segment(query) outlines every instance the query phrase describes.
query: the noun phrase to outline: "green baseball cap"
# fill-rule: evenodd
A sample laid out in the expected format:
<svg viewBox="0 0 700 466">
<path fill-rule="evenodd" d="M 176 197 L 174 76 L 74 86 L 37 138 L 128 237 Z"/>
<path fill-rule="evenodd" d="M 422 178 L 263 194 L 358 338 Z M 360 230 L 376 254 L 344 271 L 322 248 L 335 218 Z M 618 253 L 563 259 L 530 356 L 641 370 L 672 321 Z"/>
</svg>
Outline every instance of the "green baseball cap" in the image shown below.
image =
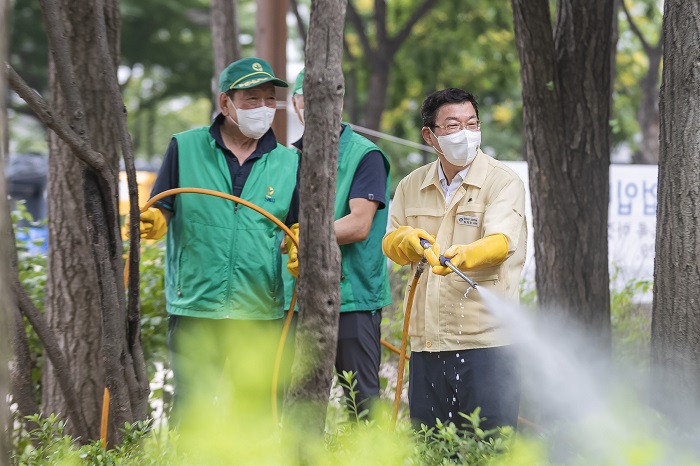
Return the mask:
<svg viewBox="0 0 700 466">
<path fill-rule="evenodd" d="M 220 75 L 219 80 L 219 88 L 220 92 L 226 92 L 233 89 L 246 89 L 254 87 L 267 82 L 272 82 L 275 86 L 282 87 L 289 87 L 288 83 L 275 77 L 270 64 L 264 60 L 253 57 L 239 60 L 232 63 L 225 68 Z"/>
<path fill-rule="evenodd" d="M 303 84 L 305 73 L 305 68 L 302 68 L 295 80 L 292 95 L 303 95 Z"/>
</svg>

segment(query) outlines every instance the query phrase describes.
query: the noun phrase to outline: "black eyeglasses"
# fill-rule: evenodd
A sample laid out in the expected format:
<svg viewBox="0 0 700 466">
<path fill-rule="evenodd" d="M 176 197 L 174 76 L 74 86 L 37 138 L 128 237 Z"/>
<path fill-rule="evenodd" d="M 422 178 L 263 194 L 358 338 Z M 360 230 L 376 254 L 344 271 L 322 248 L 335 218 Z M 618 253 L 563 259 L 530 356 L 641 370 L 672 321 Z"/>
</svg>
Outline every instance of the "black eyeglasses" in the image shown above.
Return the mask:
<svg viewBox="0 0 700 466">
<path fill-rule="evenodd" d="M 448 135 L 455 133 L 461 129 L 465 129 L 471 131 L 479 131 L 481 128 L 481 122 L 477 120 L 466 123 L 459 123 L 455 122 L 444 125 L 434 125 L 434 127 L 443 129 Z"/>
</svg>

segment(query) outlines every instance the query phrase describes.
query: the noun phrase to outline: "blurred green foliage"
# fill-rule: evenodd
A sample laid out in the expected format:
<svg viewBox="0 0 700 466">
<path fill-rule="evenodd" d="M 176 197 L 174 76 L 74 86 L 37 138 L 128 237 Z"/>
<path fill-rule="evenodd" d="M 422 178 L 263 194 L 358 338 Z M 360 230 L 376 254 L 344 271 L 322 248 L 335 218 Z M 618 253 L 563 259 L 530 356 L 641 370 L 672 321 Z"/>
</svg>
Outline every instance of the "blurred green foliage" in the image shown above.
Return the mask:
<svg viewBox="0 0 700 466">
<path fill-rule="evenodd" d="M 615 76 L 613 88 L 613 103 L 611 120 L 612 132 L 611 143 L 613 147 L 622 144 L 627 144 L 633 152 L 637 149 L 640 141 L 639 134 L 640 130 L 636 117 L 641 98 L 639 82 L 647 72 L 649 64 L 647 56 L 642 45 L 634 35 L 622 10 L 618 16 L 619 36 L 617 47 Z M 636 24 L 644 36 L 647 43 L 652 47 L 657 43 L 660 37 L 662 20 L 661 2 L 654 0 L 627 0 L 626 4 Z"/>
<path fill-rule="evenodd" d="M 649 300 L 653 285 L 652 281 L 632 279 L 628 281 L 619 289 L 611 288 L 611 315 L 612 349 L 614 360 L 636 369 L 645 374 L 648 373 L 651 359 L 650 349 L 651 333 L 651 304 Z M 611 278 L 611 282 L 615 280 L 616 271 Z"/>
<path fill-rule="evenodd" d="M 47 255 L 33 252 L 34 247 L 38 247 L 42 245 L 41 241 L 29 239 L 29 229 L 45 227 L 46 221 L 36 223 L 26 208 L 23 201 L 15 202 L 15 208 L 12 212 L 12 218 L 16 239 L 16 247 L 18 259 L 18 271 L 19 279 L 32 301 L 40 312 L 44 313 L 44 306 L 47 272 Z M 41 387 L 43 368 L 43 347 L 34 329 L 25 318 L 25 324 L 30 352 L 30 363 L 32 372 L 33 394 L 34 399 L 37 404 L 41 401 Z"/>
<path fill-rule="evenodd" d="M 650 466 L 665 464 L 687 466 L 699 464 L 690 451 L 654 432 L 654 427 L 665 427 L 663 422 L 651 415 L 632 428 L 616 434 L 614 439 L 600 439 L 600 430 L 606 428 L 606 419 L 593 415 L 570 433 L 579 436 L 582 453 L 556 454 L 540 436 L 514 435 L 510 428 L 486 432 L 478 428 L 481 421 L 478 410 L 469 415 L 462 415 L 461 427 L 451 423 L 413 430 L 407 423 L 400 422 L 393 431 L 385 418 L 377 421 L 346 424 L 319 437 L 310 437 L 303 427 L 292 424 L 274 432 L 254 430 L 244 424 L 238 431 L 235 420 L 227 422 L 212 417 L 195 432 L 157 432 L 148 421 L 125 425 L 123 443 L 104 449 L 99 441 L 80 446 L 78 441 L 65 434 L 65 423 L 56 416 L 31 416 L 29 420 L 38 426 L 24 436 L 29 440 L 13 459 L 17 465 L 101 465 L 135 465 L 139 466 L 237 464 L 276 465 L 398 465 L 415 466 L 464 465 L 521 466 L 566 464 L 572 466 L 599 465 Z M 630 402 L 620 402 L 625 411 L 635 407 Z"/>
<path fill-rule="evenodd" d="M 153 466 L 158 465 L 209 465 L 213 464 L 300 465 L 382 465 L 395 464 L 435 466 L 449 464 L 485 465 L 507 452 L 511 443 L 512 431 L 504 428 L 495 439 L 496 431 L 485 432 L 478 428 L 479 419 L 478 412 L 464 417 L 464 429 L 451 423 L 414 431 L 405 423 L 400 423 L 395 432 L 389 427 L 388 418 L 378 421 L 347 424 L 319 438 L 310 438 L 305 431 L 292 423 L 274 434 L 251 429 L 251 425 L 238 426 L 234 419 L 222 424 L 213 418 L 195 432 L 166 432 L 166 436 L 154 430 L 150 422 L 140 422 L 124 425 L 122 444 L 105 448 L 97 441 L 83 445 L 65 433 L 65 422 L 55 415 L 44 417 L 38 415 L 27 418 L 38 426 L 22 435 L 26 438 L 23 449 L 15 454 L 14 465 L 98 465 L 102 466 L 123 465 Z"/>
</svg>

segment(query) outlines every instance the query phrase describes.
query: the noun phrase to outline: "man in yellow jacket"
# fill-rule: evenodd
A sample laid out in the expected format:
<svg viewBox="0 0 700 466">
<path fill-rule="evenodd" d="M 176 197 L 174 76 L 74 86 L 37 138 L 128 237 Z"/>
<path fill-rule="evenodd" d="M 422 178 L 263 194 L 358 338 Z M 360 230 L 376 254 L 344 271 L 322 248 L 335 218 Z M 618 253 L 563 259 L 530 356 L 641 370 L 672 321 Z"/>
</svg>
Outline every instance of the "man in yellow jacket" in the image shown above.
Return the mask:
<svg viewBox="0 0 700 466">
<path fill-rule="evenodd" d="M 445 247 L 444 256 L 476 282 L 481 290 L 485 288 L 513 300 L 518 300 L 520 276 L 526 255 L 525 189 L 520 177 L 503 164 L 480 151 L 481 136 L 477 102 L 473 95 L 460 89 L 449 88 L 430 94 L 422 104 L 423 138 L 437 152 L 438 160 L 414 171 L 399 183 L 391 206 L 389 229 L 383 240 L 383 250 L 389 258 L 401 265 L 410 264 L 413 269 L 425 254 L 433 270 L 422 276 L 415 294 L 409 332 L 411 339 L 411 363 L 409 393 L 410 414 L 413 421 L 433 426 L 437 419 L 461 425 L 464 421 L 457 413 L 471 413 L 479 406 L 486 421 L 480 426 L 485 429 L 517 423 L 520 393 L 520 380 L 516 353 L 509 334 L 485 306 L 477 289 L 465 295 L 470 285 L 439 263 L 440 245 Z M 431 243 L 433 248 L 425 250 L 421 244 L 421 238 Z"/>
</svg>

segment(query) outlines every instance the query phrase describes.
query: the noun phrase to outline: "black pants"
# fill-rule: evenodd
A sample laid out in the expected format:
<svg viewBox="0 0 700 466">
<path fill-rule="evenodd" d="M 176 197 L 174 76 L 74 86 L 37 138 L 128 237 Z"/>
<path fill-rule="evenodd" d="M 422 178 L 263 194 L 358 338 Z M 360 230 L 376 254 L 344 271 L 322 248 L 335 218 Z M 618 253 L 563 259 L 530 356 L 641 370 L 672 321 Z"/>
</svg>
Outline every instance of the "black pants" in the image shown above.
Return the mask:
<svg viewBox="0 0 700 466">
<path fill-rule="evenodd" d="M 343 371 L 354 372 L 357 383 L 355 388 L 358 407 L 358 413 L 368 408 L 373 399 L 379 399 L 379 368 L 381 357 L 381 349 L 380 345 L 382 313 L 380 309 L 375 311 L 360 311 L 344 312 L 340 313 L 335 367 L 337 372 L 340 376 Z M 285 358 L 286 372 L 289 373 L 294 353 L 293 341 L 294 342 L 297 314 L 293 318 L 285 350 Z M 344 387 L 345 397 L 349 397 L 348 391 Z"/>
<path fill-rule="evenodd" d="M 359 406 L 359 411 L 370 408 L 369 404 L 379 397 L 379 368 L 381 356 L 381 348 L 380 344 L 381 334 L 380 324 L 382 319 L 381 310 L 374 312 L 346 312 L 340 314 L 338 340 L 335 367 L 338 374 L 342 374 L 343 371 L 354 371 L 357 384 L 355 389 L 357 392 L 356 399 Z M 346 398 L 349 394 L 345 388 Z"/>
<path fill-rule="evenodd" d="M 412 352 L 410 362 L 409 404 L 411 420 L 418 425 L 422 423 L 433 427 L 436 423 L 436 419 L 446 422 L 454 422 L 459 428 L 467 421 L 457 413 L 471 414 L 477 407 L 481 408 L 480 417 L 487 419 L 479 426 L 484 430 L 507 425 L 516 427 L 520 397 L 520 377 L 517 355 L 513 346 L 503 346 L 490 348 L 437 352 Z"/>
<path fill-rule="evenodd" d="M 209 408 L 220 414 L 233 415 L 243 419 L 248 414 L 257 417 L 271 409 L 272 377 L 275 353 L 282 327 L 282 320 L 258 321 L 233 320 L 227 319 L 219 320 L 169 315 L 168 344 L 174 380 L 174 396 L 171 423 L 176 426 L 182 422 L 190 411 L 199 412 Z"/>
</svg>

